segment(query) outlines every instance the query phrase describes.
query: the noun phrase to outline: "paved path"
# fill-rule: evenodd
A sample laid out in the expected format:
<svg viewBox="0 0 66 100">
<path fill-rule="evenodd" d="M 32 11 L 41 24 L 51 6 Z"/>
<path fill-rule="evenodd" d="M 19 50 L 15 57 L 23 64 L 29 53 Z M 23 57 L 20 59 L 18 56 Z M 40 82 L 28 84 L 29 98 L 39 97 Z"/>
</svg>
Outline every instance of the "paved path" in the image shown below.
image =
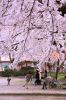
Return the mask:
<svg viewBox="0 0 66 100">
<path fill-rule="evenodd" d="M 43 91 L 42 86 L 36 86 L 32 83 L 29 83 L 28 89 L 25 89 L 27 88 L 22 86 L 25 84 L 25 78 L 13 78 L 15 77 L 11 78 L 10 86 L 7 86 L 7 78 L 1 77 L 0 78 L 0 93 L 25 93 L 30 92 L 31 93 L 35 92 L 36 93 L 53 93 L 66 94 L 66 90 L 63 90 L 59 89 L 61 90 L 57 89 L 48 89 L 44 90 Z M 59 91 L 60 91 L 60 92 L 59 93 Z"/>
<path fill-rule="evenodd" d="M 63 90 L 59 89 L 61 90 L 56 89 L 52 89 L 42 90 L 42 86 L 35 86 L 34 84 L 30 83 L 29 84 L 29 88 L 27 89 L 24 87 L 23 86 L 25 83 L 25 78 L 11 78 L 11 81 L 10 86 L 7 86 L 7 78 L 0 77 L 0 100 L 38 100 L 36 99 L 41 100 L 60 100 L 58 99 L 62 100 L 66 100 L 66 90 Z"/>
</svg>

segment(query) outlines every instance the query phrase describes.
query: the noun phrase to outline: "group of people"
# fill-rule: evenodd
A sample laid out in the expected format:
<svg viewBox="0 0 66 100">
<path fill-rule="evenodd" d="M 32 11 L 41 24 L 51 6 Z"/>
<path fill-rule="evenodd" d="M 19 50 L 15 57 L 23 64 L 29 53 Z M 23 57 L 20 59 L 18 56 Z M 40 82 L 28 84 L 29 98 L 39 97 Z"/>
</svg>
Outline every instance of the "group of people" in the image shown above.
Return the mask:
<svg viewBox="0 0 66 100">
<path fill-rule="evenodd" d="M 35 82 L 34 80 L 35 87 L 37 85 L 41 85 L 42 83 L 42 89 L 47 89 L 47 85 L 49 82 L 49 87 L 52 82 L 52 87 L 56 86 L 56 84 L 54 84 L 54 82 L 57 83 L 56 79 L 53 79 L 53 81 L 49 75 L 48 77 L 48 73 L 47 70 L 44 71 L 43 82 L 42 81 L 40 78 L 40 75 L 39 70 L 36 70 L 35 77 Z M 26 81 L 24 85 L 22 86 L 25 87 L 28 89 L 29 82 L 33 80 L 33 78 L 31 72 L 29 71 L 26 76 L 25 79 L 26 77 Z M 9 87 L 11 79 L 9 76 L 7 79 L 8 84 L 7 84 Z"/>
<path fill-rule="evenodd" d="M 40 74 L 38 70 L 36 70 L 35 77 L 35 83 L 34 81 L 35 87 L 37 85 L 41 85 L 41 83 Z M 26 83 L 24 85 L 25 88 L 25 85 L 28 90 L 28 85 L 29 83 L 32 79 L 32 75 L 30 71 L 29 71 L 27 75 L 26 76 Z M 46 85 L 47 87 L 46 82 L 45 80 L 43 83 L 43 85 L 42 89 L 47 88 Z M 47 77 L 47 70 L 45 70 L 44 75 L 44 81 Z"/>
</svg>

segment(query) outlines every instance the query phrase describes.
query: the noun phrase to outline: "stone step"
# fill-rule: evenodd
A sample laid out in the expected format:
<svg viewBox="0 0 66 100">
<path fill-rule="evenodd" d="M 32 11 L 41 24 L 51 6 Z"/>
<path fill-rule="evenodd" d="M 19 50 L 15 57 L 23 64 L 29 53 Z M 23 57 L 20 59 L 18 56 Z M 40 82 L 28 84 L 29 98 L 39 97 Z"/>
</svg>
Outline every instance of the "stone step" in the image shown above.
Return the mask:
<svg viewBox="0 0 66 100">
<path fill-rule="evenodd" d="M 24 93 L 0 93 L 0 100 L 66 100 L 66 94 L 62 93 L 61 94 L 59 93 L 38 93 L 40 92 L 36 93 L 31 93 L 28 92 Z M 60 91 L 59 90 L 59 92 L 60 92 Z"/>
<path fill-rule="evenodd" d="M 13 91 L 9 91 L 5 92 L 7 91 L 3 92 L 5 91 L 1 92 L 0 90 L 0 97 L 1 95 L 6 96 L 13 96 L 11 95 L 16 96 L 26 96 L 24 95 L 29 96 L 66 96 L 66 91 L 62 92 L 64 91 L 57 90 L 59 91 L 55 90 L 57 91 L 53 90 L 55 91 L 51 90 L 46 90 L 42 91 L 44 90 L 40 91 L 36 91 L 27 90 L 25 91 L 20 92 L 18 91 L 11 92 Z"/>
</svg>

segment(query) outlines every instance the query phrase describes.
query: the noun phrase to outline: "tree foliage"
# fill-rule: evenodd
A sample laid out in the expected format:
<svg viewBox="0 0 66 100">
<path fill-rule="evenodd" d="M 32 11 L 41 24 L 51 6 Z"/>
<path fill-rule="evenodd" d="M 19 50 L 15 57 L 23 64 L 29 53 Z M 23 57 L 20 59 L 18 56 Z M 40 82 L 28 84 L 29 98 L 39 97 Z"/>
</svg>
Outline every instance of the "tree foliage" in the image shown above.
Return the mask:
<svg viewBox="0 0 66 100">
<path fill-rule="evenodd" d="M 19 61 L 24 60 L 28 60 L 39 61 L 38 67 L 39 65 L 39 67 L 44 63 L 42 62 L 48 61 L 53 50 L 55 50 L 59 51 L 60 55 L 65 49 L 65 46 L 64 46 L 66 35 L 66 18 L 61 16 L 59 11 L 58 10 L 62 4 L 63 4 L 65 8 L 65 4 L 57 0 L 1 0 L 0 3 L 0 55 L 5 55 L 10 54 L 11 56 L 14 60 L 12 64 L 10 66 L 14 67 L 13 68 L 17 65 Z M 63 8 L 61 7 L 61 9 L 65 9 Z M 63 10 L 64 12 L 66 11 L 64 10 Z M 61 59 L 62 61 L 62 58 Z"/>
</svg>

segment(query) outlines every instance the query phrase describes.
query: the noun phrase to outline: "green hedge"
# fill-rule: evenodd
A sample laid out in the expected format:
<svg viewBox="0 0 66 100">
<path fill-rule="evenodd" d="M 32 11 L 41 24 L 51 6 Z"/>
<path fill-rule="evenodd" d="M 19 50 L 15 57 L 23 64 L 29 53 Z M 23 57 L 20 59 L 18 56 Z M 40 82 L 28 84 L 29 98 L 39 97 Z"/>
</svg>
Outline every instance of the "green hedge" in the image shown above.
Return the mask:
<svg viewBox="0 0 66 100">
<path fill-rule="evenodd" d="M 5 71 L 1 72 L 0 71 L 0 75 L 5 77 L 12 76 L 24 76 L 30 71 L 33 76 L 35 73 L 35 69 L 31 67 L 23 67 L 22 69 L 18 71 L 15 69 L 14 70 L 6 69 Z"/>
</svg>

